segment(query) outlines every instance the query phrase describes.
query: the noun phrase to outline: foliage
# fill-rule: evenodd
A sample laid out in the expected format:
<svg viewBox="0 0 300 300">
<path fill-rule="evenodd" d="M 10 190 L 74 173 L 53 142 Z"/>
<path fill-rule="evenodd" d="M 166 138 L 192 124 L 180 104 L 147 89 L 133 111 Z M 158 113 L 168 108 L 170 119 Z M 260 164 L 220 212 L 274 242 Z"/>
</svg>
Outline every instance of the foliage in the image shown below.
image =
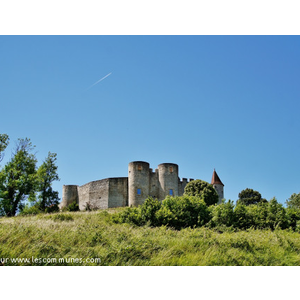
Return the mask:
<svg viewBox="0 0 300 300">
<path fill-rule="evenodd" d="M 282 204 L 278 203 L 277 199 L 274 197 L 269 201 L 268 206 L 268 211 L 266 221 L 266 227 L 267 227 L 273 230 L 274 229 L 278 227 L 279 228 L 284 229 L 288 227 L 288 222 L 285 209 Z"/>
<path fill-rule="evenodd" d="M 24 203 L 27 198 L 32 199 L 34 198 L 34 194 L 37 182 L 36 173 L 36 165 L 37 161 L 35 155 L 31 153 L 31 152 L 34 147 L 28 138 L 24 139 L 19 139 L 15 152 L 11 160 L 0 173 L 0 215 L 13 216 L 24 208 Z"/>
<path fill-rule="evenodd" d="M 21 216 L 26 215 L 36 215 L 42 213 L 42 212 L 39 207 L 38 205 L 34 205 L 32 206 L 26 205 L 22 211 L 20 213 Z"/>
<path fill-rule="evenodd" d="M 194 197 L 185 195 L 181 197 L 172 197 L 168 196 L 162 203 L 156 199 L 149 197 L 143 204 L 138 207 L 131 207 L 127 208 L 120 213 L 113 217 L 115 222 L 124 223 L 130 223 L 141 226 L 147 224 L 150 226 L 160 226 L 165 225 L 177 229 L 188 227 L 202 226 L 208 222 L 210 218 L 209 215 L 209 211 L 204 201 L 198 197 Z"/>
<path fill-rule="evenodd" d="M 57 205 L 60 199 L 57 191 L 53 191 L 52 186 L 52 182 L 60 180 L 57 171 L 56 161 L 57 159 L 57 154 L 49 152 L 47 157 L 40 167 L 39 167 L 37 171 L 38 185 L 37 191 L 38 189 L 39 194 L 38 196 L 40 209 L 43 211 L 48 207 L 52 205 Z"/>
<path fill-rule="evenodd" d="M 75 201 L 73 202 L 67 206 L 62 209 L 62 211 L 66 211 L 73 212 L 79 211 L 79 206 Z"/>
<path fill-rule="evenodd" d="M 236 228 L 243 229 L 251 228 L 254 225 L 252 216 L 249 211 L 250 209 L 246 205 L 238 203 L 235 207 L 234 210 L 234 220 L 232 225 Z"/>
<path fill-rule="evenodd" d="M 73 221 L 74 219 L 72 215 L 68 214 L 64 214 L 60 213 L 62 214 L 55 214 L 48 216 L 48 218 L 54 221 Z"/>
<path fill-rule="evenodd" d="M 213 205 L 217 203 L 219 198 L 217 193 L 215 189 L 212 185 L 207 182 L 200 180 L 193 180 L 187 184 L 184 190 L 184 194 L 190 196 L 195 196 L 203 199 L 207 206 Z"/>
<path fill-rule="evenodd" d="M 297 193 L 293 193 L 288 200 L 286 200 L 287 207 L 292 208 L 300 208 L 300 193 L 296 194 Z"/>
<path fill-rule="evenodd" d="M 288 227 L 291 228 L 291 229 L 299 232 L 300 226 L 299 228 L 300 222 L 300 209 L 298 208 L 292 207 L 288 207 L 286 210 L 286 216 L 288 224 Z"/>
<path fill-rule="evenodd" d="M 140 226 L 148 225 L 151 226 L 165 226 L 180 230 L 187 227 L 198 227 L 205 226 L 211 228 L 216 228 L 221 231 L 232 230 L 245 230 L 253 228 L 258 229 L 268 229 L 272 230 L 279 229 L 291 229 L 295 231 L 300 231 L 300 209 L 292 208 L 285 208 L 274 198 L 267 202 L 260 202 L 257 204 L 246 205 L 239 202 L 235 206 L 231 200 L 222 203 L 218 205 L 207 206 L 205 202 L 201 198 L 184 195 L 180 197 L 168 197 L 161 202 L 148 198 L 145 203 L 137 207 L 129 207 L 114 215 L 112 220 L 116 223 L 128 223 Z"/>
<path fill-rule="evenodd" d="M 3 159 L 4 154 L 3 153 L 7 146 L 8 146 L 9 142 L 9 136 L 6 134 L 0 134 L 0 163 Z"/>
<path fill-rule="evenodd" d="M 51 205 L 45 208 L 45 213 L 52 213 L 59 212 L 60 209 L 59 208 L 58 204 L 51 204 Z"/>
<path fill-rule="evenodd" d="M 94 205 L 89 202 L 86 202 L 85 209 L 85 211 L 94 211 L 99 209 L 98 206 Z"/>
<path fill-rule="evenodd" d="M 201 198 L 197 197 L 189 196 L 185 195 L 180 197 L 167 197 L 162 203 L 162 209 L 157 212 L 157 217 L 160 224 L 165 225 L 177 229 L 188 227 L 196 227 L 204 225 L 210 220 L 209 211 L 205 202 Z"/>
<path fill-rule="evenodd" d="M 114 215 L 113 216 L 112 218 L 113 222 L 118 223 L 127 223 L 136 225 L 140 226 L 145 225 L 145 223 L 141 215 L 140 208 L 138 207 L 126 207 L 125 209 L 118 213 Z"/>
<path fill-rule="evenodd" d="M 267 202 L 266 199 L 262 198 L 261 194 L 259 192 L 252 189 L 246 188 L 246 189 L 241 191 L 238 196 L 239 197 L 238 202 L 238 203 L 246 205 L 255 204 L 262 202 Z"/>
<path fill-rule="evenodd" d="M 227 227 L 234 225 L 234 206 L 233 202 L 229 200 L 228 202 L 224 202 L 218 205 L 211 207 L 211 214 L 212 218 L 209 224 L 211 227 L 220 226 L 229 226 Z"/>
<path fill-rule="evenodd" d="M 151 226 L 159 226 L 160 224 L 160 222 L 157 216 L 157 212 L 160 210 L 162 205 L 161 202 L 156 199 L 151 198 L 153 197 L 148 197 L 143 204 L 143 205 L 140 206 L 140 213 L 142 221 L 149 224 Z"/>
<path fill-rule="evenodd" d="M 36 213 L 39 211 L 43 211 L 52 212 L 58 209 L 57 205 L 59 201 L 58 192 L 52 190 L 52 184 L 54 180 L 59 180 L 56 163 L 56 154 L 49 152 L 48 156 L 37 171 L 37 160 L 35 154 L 31 153 L 34 148 L 29 138 L 24 139 L 19 139 L 11 159 L 0 172 L 0 216 L 13 216 L 25 210 L 24 214 Z M 9 136 L 0 133 L 0 161 L 3 156 L 2 153 L 7 146 L 9 141 Z M 38 199 L 36 199 L 36 194 L 38 194 Z"/>
</svg>

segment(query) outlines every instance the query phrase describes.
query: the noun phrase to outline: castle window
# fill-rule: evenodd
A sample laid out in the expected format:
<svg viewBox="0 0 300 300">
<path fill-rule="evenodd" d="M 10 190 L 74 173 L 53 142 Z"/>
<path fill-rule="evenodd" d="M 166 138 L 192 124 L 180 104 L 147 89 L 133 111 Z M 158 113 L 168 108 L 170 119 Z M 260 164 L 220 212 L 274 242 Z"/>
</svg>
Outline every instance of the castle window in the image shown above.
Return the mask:
<svg viewBox="0 0 300 300">
<path fill-rule="evenodd" d="M 141 189 L 139 187 L 137 190 L 137 195 L 141 195 Z"/>
<path fill-rule="evenodd" d="M 138 165 L 137 168 L 138 171 L 141 171 L 142 170 L 142 166 L 140 165 Z"/>
<path fill-rule="evenodd" d="M 170 174 L 171 173 L 173 173 L 173 167 L 169 167 Z"/>
<path fill-rule="evenodd" d="M 169 189 L 169 195 L 172 196 L 173 196 L 173 189 Z"/>
</svg>

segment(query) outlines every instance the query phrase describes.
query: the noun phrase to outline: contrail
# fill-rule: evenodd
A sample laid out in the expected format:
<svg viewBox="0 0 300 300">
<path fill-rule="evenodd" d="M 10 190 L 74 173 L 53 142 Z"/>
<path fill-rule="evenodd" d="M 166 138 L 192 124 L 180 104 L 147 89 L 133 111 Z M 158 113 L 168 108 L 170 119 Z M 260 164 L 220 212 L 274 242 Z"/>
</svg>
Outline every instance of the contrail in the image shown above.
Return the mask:
<svg viewBox="0 0 300 300">
<path fill-rule="evenodd" d="M 108 74 L 97 81 L 87 89 L 87 90 L 91 88 L 106 78 L 112 74 L 112 72 Z"/>
</svg>

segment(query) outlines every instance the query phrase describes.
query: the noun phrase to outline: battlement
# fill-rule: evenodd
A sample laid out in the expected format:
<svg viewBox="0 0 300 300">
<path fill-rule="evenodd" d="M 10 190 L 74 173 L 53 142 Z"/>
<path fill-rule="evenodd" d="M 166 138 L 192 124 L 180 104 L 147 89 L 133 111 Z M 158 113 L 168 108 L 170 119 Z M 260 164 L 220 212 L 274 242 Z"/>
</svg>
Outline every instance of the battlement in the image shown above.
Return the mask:
<svg viewBox="0 0 300 300">
<path fill-rule="evenodd" d="M 186 178 L 182 178 L 182 179 L 181 181 L 179 177 L 179 182 L 187 184 L 188 183 L 192 181 L 194 181 L 194 179 L 190 178 L 189 180 Z"/>
</svg>

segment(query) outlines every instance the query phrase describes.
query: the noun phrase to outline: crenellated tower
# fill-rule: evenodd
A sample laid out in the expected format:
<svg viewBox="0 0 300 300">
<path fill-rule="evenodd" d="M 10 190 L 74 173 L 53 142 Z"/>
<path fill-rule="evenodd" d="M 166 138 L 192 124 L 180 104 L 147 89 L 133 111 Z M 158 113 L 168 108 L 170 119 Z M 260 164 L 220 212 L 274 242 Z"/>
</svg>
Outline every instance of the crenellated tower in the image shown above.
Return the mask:
<svg viewBox="0 0 300 300">
<path fill-rule="evenodd" d="M 150 188 L 150 170 L 148 162 L 140 161 L 129 162 L 128 171 L 128 206 L 137 206 L 142 204 L 149 195 L 150 193 L 149 186 Z"/>
<path fill-rule="evenodd" d="M 164 163 L 159 165 L 158 165 L 159 195 L 159 199 L 163 200 L 167 196 L 178 196 L 178 165 L 173 163 Z"/>
</svg>

